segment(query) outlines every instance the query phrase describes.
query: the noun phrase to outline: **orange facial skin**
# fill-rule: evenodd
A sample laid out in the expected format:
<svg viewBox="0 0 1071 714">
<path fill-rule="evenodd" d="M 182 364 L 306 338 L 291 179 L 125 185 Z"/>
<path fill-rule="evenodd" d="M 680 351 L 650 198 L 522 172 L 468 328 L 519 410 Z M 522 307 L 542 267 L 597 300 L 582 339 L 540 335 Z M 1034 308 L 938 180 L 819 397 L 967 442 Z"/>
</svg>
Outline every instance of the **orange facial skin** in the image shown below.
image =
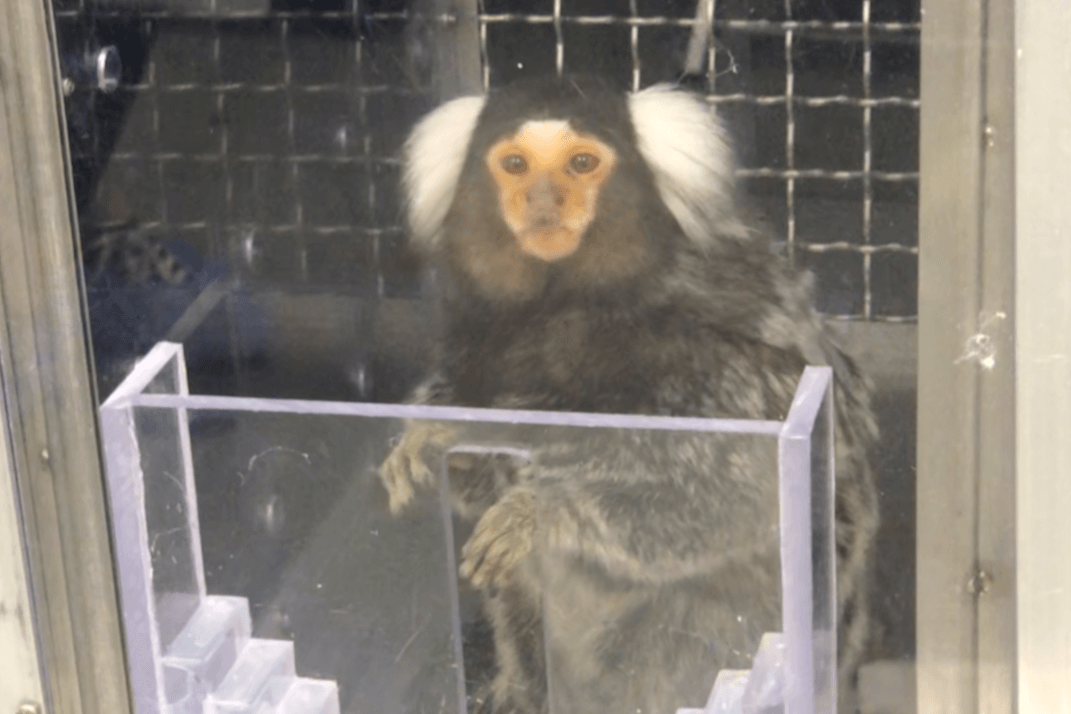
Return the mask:
<svg viewBox="0 0 1071 714">
<path fill-rule="evenodd" d="M 583 234 L 595 216 L 600 189 L 612 173 L 616 162 L 616 155 L 613 149 L 593 136 L 575 132 L 565 121 L 529 121 L 514 135 L 495 143 L 486 155 L 487 165 L 498 189 L 500 208 L 504 220 L 517 239 L 519 248 L 525 253 L 547 262 L 553 262 L 570 256 L 580 248 Z"/>
</svg>

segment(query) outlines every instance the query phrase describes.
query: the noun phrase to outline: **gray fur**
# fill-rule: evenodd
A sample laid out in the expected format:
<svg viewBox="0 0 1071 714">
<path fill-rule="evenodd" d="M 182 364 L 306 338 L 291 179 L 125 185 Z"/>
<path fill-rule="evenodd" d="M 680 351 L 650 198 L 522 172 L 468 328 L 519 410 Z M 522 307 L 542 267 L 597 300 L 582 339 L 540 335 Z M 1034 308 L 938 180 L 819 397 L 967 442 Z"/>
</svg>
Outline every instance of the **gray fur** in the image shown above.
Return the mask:
<svg viewBox="0 0 1071 714">
<path fill-rule="evenodd" d="M 584 85 L 578 98 L 566 84 L 560 105 L 547 86 L 521 88 L 490 97 L 486 111 L 500 118 L 480 121 L 433 259 L 444 279 L 444 332 L 437 368 L 413 397 L 419 403 L 550 410 L 781 420 L 788 412 L 797 380 L 807 363 L 833 366 L 837 417 L 837 541 L 841 626 L 841 677 L 850 684 L 867 638 L 866 581 L 878 509 L 866 450 L 877 435 L 866 382 L 850 359 L 831 342 L 810 306 L 811 282 L 772 252 L 762 237 L 743 232 L 726 206 L 701 214 L 713 222 L 699 241 L 662 202 L 653 174 L 635 148 L 627 114 L 596 128 L 583 101 L 597 102 L 608 93 Z M 582 438 L 545 429 L 530 444 L 531 464 L 454 459 L 451 477 L 457 511 L 477 523 L 463 554 L 462 573 L 484 592 L 485 610 L 493 626 L 498 670 L 480 700 L 491 714 L 547 712 L 550 673 L 554 712 L 673 714 L 677 708 L 703 706 L 718 668 L 748 666 L 762 633 L 780 628 L 775 450 L 753 438 L 592 431 Z M 578 254 L 548 266 L 518 253 L 501 219 L 477 153 L 509 128 L 511 111 L 520 122 L 526 112 L 574 121 L 613 144 L 621 159 Z M 415 457 L 439 459 L 450 444 L 413 440 L 394 452 L 381 473 L 393 497 L 419 480 L 405 470 Z"/>
</svg>

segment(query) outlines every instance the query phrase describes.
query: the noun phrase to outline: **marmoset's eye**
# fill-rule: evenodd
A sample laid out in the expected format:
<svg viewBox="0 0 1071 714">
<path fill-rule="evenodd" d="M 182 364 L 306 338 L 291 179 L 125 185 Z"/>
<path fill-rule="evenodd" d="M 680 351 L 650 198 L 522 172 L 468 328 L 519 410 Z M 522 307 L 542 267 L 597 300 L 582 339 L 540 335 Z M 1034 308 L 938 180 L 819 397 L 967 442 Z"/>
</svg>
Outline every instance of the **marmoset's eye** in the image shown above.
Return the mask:
<svg viewBox="0 0 1071 714">
<path fill-rule="evenodd" d="M 527 171 L 528 165 L 526 161 L 522 156 L 514 154 L 506 157 L 502 159 L 501 164 L 502 168 L 508 173 L 513 174 L 521 174 Z"/>
<path fill-rule="evenodd" d="M 575 172 L 579 173 L 587 173 L 592 171 L 599 165 L 599 160 L 593 155 L 585 153 L 574 156 L 571 160 L 570 165 Z"/>
</svg>

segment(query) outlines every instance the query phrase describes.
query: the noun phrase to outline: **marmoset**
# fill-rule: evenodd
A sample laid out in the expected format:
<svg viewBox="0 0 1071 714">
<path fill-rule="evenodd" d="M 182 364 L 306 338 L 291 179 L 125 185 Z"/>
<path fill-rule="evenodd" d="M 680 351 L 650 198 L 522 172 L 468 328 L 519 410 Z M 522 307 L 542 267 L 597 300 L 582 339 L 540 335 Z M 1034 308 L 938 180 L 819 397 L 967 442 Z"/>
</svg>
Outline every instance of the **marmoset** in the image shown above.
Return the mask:
<svg viewBox="0 0 1071 714">
<path fill-rule="evenodd" d="M 433 371 L 412 395 L 412 403 L 514 409 L 769 420 L 785 419 L 804 365 L 830 365 L 834 372 L 839 661 L 842 684 L 850 682 L 866 641 L 868 560 L 879 516 L 867 448 L 878 435 L 866 378 L 829 337 L 811 303 L 812 281 L 741 220 L 734 189 L 734 159 L 728 134 L 702 98 L 665 85 L 625 94 L 593 80 L 554 76 L 448 102 L 419 122 L 406 144 L 403 179 L 411 244 L 438 271 L 443 327 Z M 594 431 L 531 445 L 531 459 L 463 457 L 452 462 L 451 487 L 457 513 L 475 520 L 474 532 L 462 551 L 461 575 L 480 590 L 493 633 L 497 671 L 479 699 L 483 712 L 673 714 L 677 708 L 703 706 L 719 668 L 749 668 L 762 632 L 779 629 L 780 613 L 775 456 L 739 440 L 684 433 Z M 450 446 L 464 442 L 463 426 L 411 424 L 380 469 L 393 512 L 405 507 L 417 487 L 431 482 Z"/>
</svg>

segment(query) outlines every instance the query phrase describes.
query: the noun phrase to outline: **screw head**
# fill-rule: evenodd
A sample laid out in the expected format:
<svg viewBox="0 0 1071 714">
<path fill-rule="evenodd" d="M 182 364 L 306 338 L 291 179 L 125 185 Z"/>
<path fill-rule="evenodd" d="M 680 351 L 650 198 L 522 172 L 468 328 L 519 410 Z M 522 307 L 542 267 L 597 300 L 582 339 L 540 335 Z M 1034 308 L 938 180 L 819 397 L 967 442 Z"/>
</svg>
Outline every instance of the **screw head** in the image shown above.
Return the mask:
<svg viewBox="0 0 1071 714">
<path fill-rule="evenodd" d="M 967 585 L 967 592 L 973 596 L 980 596 L 988 594 L 992 588 L 993 580 L 993 576 L 986 570 L 979 568 L 969 579 Z"/>
</svg>

